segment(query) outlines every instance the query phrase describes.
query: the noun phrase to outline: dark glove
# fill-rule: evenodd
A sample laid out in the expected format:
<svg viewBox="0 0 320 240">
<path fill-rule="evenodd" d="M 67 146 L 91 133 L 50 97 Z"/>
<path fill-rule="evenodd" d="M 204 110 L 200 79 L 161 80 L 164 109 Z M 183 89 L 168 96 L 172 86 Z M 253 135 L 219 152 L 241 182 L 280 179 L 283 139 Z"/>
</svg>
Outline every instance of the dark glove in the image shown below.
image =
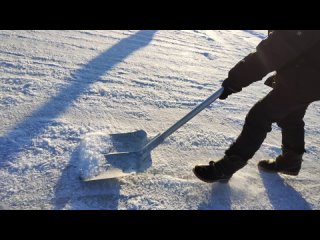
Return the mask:
<svg viewBox="0 0 320 240">
<path fill-rule="evenodd" d="M 224 87 L 224 91 L 223 92 L 220 96 L 219 99 L 224 100 L 227 98 L 228 98 L 228 96 L 236 92 L 234 92 L 234 91 L 227 87 Z"/>
</svg>

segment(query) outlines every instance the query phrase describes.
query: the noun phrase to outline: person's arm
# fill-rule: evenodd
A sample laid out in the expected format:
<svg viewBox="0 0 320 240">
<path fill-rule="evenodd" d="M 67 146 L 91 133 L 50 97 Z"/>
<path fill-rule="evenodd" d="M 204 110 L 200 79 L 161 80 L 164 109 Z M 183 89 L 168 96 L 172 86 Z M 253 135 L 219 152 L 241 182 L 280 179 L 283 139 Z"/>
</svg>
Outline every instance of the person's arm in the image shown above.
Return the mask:
<svg viewBox="0 0 320 240">
<path fill-rule="evenodd" d="M 281 69 L 289 63 L 297 59 L 307 50 L 320 41 L 320 30 L 274 30 L 269 34 L 268 38 L 260 42 L 256 49 L 256 52 L 250 54 L 237 64 L 229 71 L 228 78 L 223 82 L 223 86 L 233 92 L 239 92 L 245 87 L 256 81 L 260 80 L 269 73 Z"/>
</svg>

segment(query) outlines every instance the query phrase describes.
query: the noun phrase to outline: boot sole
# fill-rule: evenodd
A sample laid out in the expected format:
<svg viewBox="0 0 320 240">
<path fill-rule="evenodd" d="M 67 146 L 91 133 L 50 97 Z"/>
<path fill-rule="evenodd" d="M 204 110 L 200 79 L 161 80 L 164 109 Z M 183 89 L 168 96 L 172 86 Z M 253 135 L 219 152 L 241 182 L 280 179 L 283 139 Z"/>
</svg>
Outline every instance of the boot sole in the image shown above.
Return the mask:
<svg viewBox="0 0 320 240">
<path fill-rule="evenodd" d="M 215 180 L 209 180 L 205 179 L 198 175 L 197 174 L 195 171 L 195 169 L 192 170 L 196 177 L 202 181 L 208 183 L 212 183 L 216 182 L 223 183 L 228 183 L 231 178 L 230 176 L 230 178 L 226 178 Z"/>
<path fill-rule="evenodd" d="M 274 173 L 281 173 L 287 175 L 293 176 L 297 176 L 299 173 L 300 172 L 292 171 L 287 171 L 289 170 L 283 171 L 275 171 L 264 168 L 258 165 L 258 167 L 259 169 L 265 171 L 263 172 Z"/>
</svg>

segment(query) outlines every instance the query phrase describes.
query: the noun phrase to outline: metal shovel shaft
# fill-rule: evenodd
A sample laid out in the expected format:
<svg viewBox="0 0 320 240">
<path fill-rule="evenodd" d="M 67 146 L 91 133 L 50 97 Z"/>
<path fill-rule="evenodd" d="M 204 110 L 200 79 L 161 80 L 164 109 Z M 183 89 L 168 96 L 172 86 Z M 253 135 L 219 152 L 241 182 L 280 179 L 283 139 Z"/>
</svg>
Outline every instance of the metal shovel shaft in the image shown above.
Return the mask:
<svg viewBox="0 0 320 240">
<path fill-rule="evenodd" d="M 222 86 L 221 88 L 205 100 L 190 112 L 178 121 L 164 132 L 153 139 L 140 151 L 145 152 L 149 152 L 151 151 L 160 144 L 168 137 L 189 121 L 216 100 L 223 93 L 224 89 Z"/>
<path fill-rule="evenodd" d="M 145 142 L 141 140 L 147 140 L 147 135 L 143 130 L 131 133 L 121 134 L 115 134 L 111 136 L 112 140 L 116 143 L 119 142 L 123 143 L 118 146 L 120 150 L 122 145 L 122 144 L 126 145 L 126 143 L 135 142 L 139 143 L 136 149 L 130 148 L 129 151 L 123 152 L 121 150 L 113 153 L 103 154 L 108 164 L 106 166 L 108 167 L 105 171 L 91 174 L 87 174 L 81 179 L 84 181 L 103 180 L 101 179 L 115 178 L 125 176 L 132 173 L 144 171 L 146 169 L 150 166 L 152 162 L 151 157 L 151 151 L 160 144 L 168 137 L 186 123 L 208 106 L 218 98 L 222 95 L 224 89 L 222 88 L 216 92 L 209 97 L 190 112 L 165 131 L 154 138 L 148 143 L 142 147 L 143 142 Z"/>
</svg>

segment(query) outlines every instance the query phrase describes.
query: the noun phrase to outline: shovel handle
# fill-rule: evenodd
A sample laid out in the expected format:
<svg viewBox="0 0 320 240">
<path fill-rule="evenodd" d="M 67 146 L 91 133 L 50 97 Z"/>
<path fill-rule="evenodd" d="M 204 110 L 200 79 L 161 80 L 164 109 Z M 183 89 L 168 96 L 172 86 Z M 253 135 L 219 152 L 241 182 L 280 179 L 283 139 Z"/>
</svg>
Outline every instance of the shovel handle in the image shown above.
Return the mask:
<svg viewBox="0 0 320 240">
<path fill-rule="evenodd" d="M 157 136 L 148 143 L 144 148 L 145 151 L 151 151 L 161 143 L 168 137 L 189 121 L 204 109 L 216 100 L 223 93 L 224 89 L 222 86 L 221 88 L 205 100 L 190 112 L 178 121 L 164 132 L 161 134 Z"/>
</svg>

